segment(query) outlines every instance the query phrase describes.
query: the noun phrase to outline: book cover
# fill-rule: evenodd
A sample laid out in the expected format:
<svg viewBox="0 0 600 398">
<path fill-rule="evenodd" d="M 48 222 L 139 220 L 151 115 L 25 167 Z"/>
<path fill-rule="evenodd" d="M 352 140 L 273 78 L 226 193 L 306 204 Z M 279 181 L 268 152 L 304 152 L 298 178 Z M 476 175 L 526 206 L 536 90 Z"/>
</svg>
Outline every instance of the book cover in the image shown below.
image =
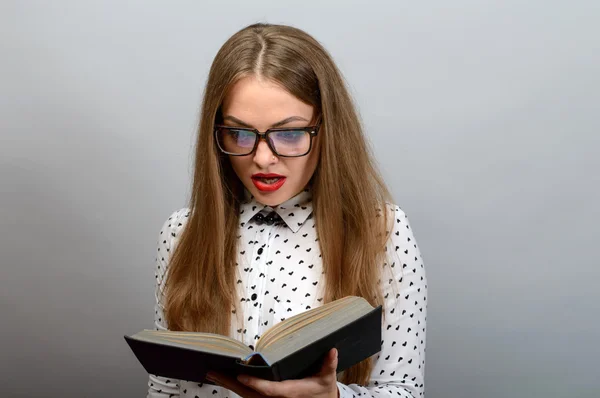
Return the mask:
<svg viewBox="0 0 600 398">
<path fill-rule="evenodd" d="M 237 353 L 212 353 L 203 351 L 200 347 L 175 346 L 141 340 L 125 335 L 125 340 L 139 361 L 148 373 L 174 379 L 201 382 L 207 382 L 205 378 L 206 372 L 213 371 L 234 377 L 241 373 L 274 381 L 278 381 L 308 377 L 318 372 L 327 353 L 334 347 L 338 350 L 338 373 L 357 363 L 379 352 L 381 348 L 381 329 L 382 307 L 378 306 L 368 313 L 338 329 L 331 331 L 324 336 L 301 347 L 275 362 L 270 364 L 258 351 L 242 357 Z"/>
</svg>

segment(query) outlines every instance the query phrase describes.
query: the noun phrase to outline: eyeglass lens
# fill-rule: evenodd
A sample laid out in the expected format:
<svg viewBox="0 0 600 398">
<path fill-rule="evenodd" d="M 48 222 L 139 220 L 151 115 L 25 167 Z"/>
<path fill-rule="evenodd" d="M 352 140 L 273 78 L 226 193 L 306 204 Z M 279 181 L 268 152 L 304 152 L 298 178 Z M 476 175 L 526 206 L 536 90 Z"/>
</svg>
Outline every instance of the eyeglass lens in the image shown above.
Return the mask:
<svg viewBox="0 0 600 398">
<path fill-rule="evenodd" d="M 310 132 L 299 130 L 283 130 L 281 131 L 273 131 L 269 133 L 268 138 L 272 146 L 279 155 L 288 156 L 296 156 L 306 154 L 310 148 Z M 254 132 L 246 130 L 226 129 L 218 129 L 219 143 L 222 149 L 229 153 L 240 155 L 251 153 L 258 137 Z"/>
</svg>

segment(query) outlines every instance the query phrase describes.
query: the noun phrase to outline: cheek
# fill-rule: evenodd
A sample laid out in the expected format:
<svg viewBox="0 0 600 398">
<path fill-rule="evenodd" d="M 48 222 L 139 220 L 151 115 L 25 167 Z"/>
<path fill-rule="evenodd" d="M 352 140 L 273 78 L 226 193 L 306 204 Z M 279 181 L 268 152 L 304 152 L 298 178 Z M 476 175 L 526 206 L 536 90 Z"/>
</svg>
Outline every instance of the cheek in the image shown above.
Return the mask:
<svg viewBox="0 0 600 398">
<path fill-rule="evenodd" d="M 318 154 L 315 153 L 313 157 L 312 155 L 308 160 L 306 167 L 306 172 L 310 174 L 309 179 L 314 173 L 318 163 L 318 158 L 319 160 Z"/>
<path fill-rule="evenodd" d="M 316 142 L 308 156 L 307 164 L 307 168 L 310 169 L 311 177 L 317 167 L 320 157 L 320 146 L 317 138 Z"/>
<path fill-rule="evenodd" d="M 293 172 L 300 176 L 304 180 L 309 180 L 312 176 L 316 168 L 318 161 L 318 153 L 311 152 L 311 154 L 305 157 L 298 159 L 297 163 L 293 165 Z"/>
<path fill-rule="evenodd" d="M 248 157 L 240 156 L 229 156 L 229 160 L 231 165 L 233 169 L 240 179 L 244 176 L 243 175 L 244 171 L 248 169 L 249 166 Z"/>
</svg>

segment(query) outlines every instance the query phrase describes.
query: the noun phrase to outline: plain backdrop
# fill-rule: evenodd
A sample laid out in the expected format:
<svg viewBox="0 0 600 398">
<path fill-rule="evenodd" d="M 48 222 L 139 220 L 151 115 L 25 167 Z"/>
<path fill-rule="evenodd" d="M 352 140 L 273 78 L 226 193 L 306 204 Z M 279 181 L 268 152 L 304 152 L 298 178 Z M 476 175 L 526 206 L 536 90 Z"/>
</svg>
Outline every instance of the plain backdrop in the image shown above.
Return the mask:
<svg viewBox="0 0 600 398">
<path fill-rule="evenodd" d="M 424 256 L 429 282 L 426 390 L 427 397 L 598 397 L 600 338 L 599 240 L 600 158 L 600 3 L 596 1 L 311 1 L 4 1 L 0 2 L 0 395 L 8 397 L 145 397 L 147 376 L 124 342 L 123 336 L 153 325 L 154 246 L 162 223 L 173 210 L 185 206 L 189 193 L 192 152 L 203 86 L 214 55 L 228 37 L 246 25 L 259 21 L 291 24 L 309 32 L 330 51 L 348 81 L 380 167 L 398 203 L 408 215 Z"/>
</svg>

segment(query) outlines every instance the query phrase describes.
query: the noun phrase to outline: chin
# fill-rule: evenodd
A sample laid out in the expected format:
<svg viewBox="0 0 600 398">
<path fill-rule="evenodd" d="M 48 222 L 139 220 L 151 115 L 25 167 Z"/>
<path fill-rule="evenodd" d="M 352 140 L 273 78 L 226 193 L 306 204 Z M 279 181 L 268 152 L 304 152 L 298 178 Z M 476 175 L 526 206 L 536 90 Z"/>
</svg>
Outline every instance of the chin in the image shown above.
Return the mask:
<svg viewBox="0 0 600 398">
<path fill-rule="evenodd" d="M 272 192 L 264 192 L 257 189 L 252 182 L 249 182 L 250 187 L 247 186 L 248 189 L 255 198 L 259 202 L 265 205 L 273 207 L 277 206 L 293 197 L 293 195 L 289 189 L 284 189 L 287 187 L 283 187 L 276 191 Z"/>
<path fill-rule="evenodd" d="M 269 206 L 274 207 L 288 200 L 287 196 L 283 195 L 279 192 L 271 193 L 265 193 L 257 190 L 255 195 L 254 195 L 257 200 L 261 203 Z"/>
</svg>

